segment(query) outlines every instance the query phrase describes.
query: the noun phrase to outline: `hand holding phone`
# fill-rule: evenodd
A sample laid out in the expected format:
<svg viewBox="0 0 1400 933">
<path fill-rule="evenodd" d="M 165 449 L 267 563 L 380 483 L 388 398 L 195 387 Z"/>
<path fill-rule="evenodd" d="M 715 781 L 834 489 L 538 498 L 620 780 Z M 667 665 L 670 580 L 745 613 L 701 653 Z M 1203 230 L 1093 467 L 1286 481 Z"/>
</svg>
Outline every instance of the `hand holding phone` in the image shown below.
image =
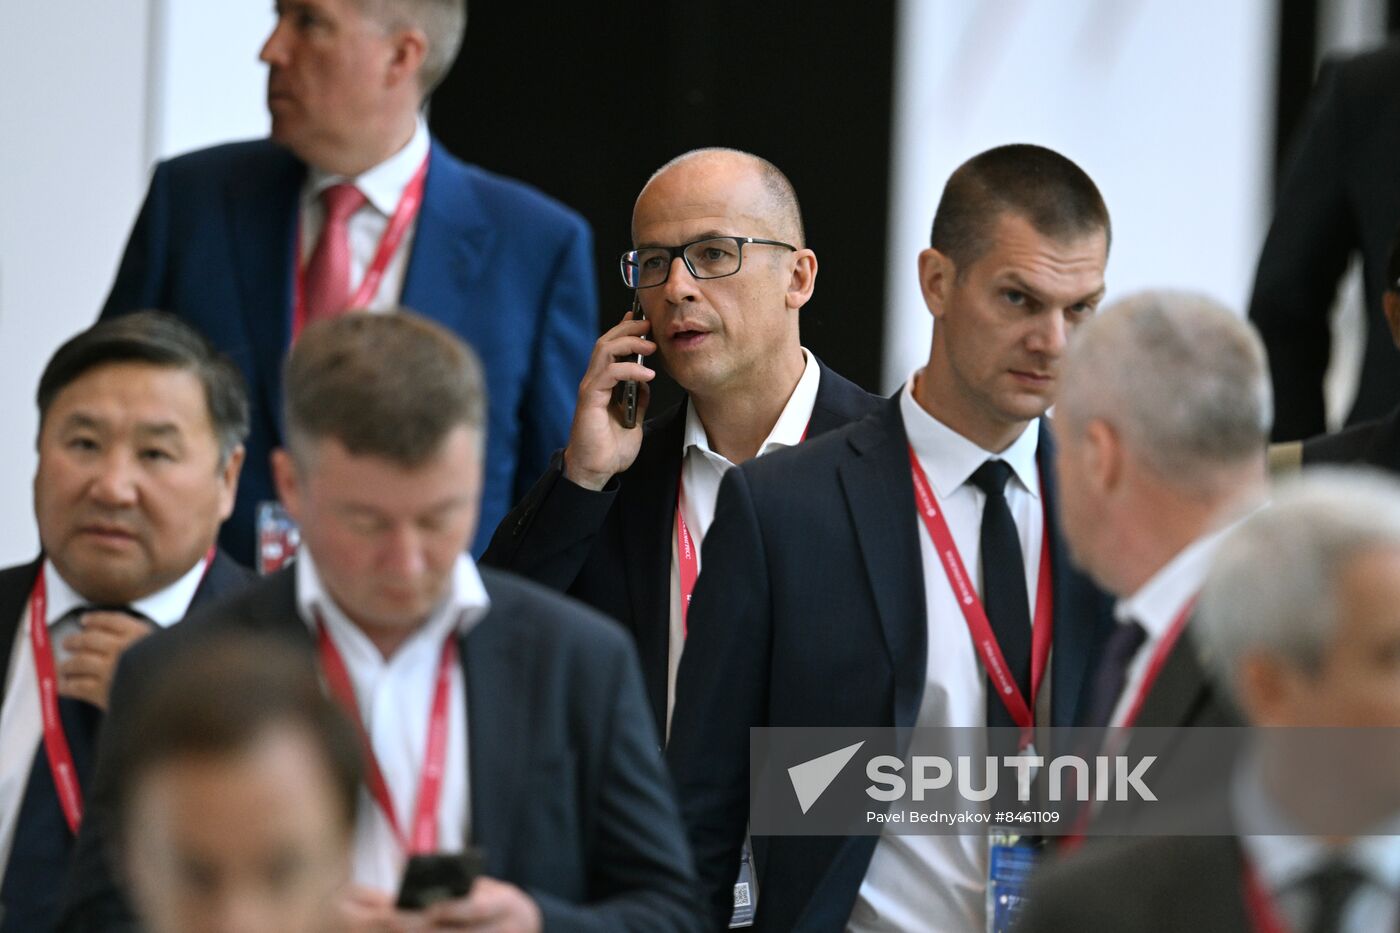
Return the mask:
<svg viewBox="0 0 1400 933">
<path fill-rule="evenodd" d="M 401 910 L 422 910 L 438 902 L 466 897 L 478 875 L 482 872 L 484 860 L 481 850 L 470 848 L 460 853 L 437 853 L 412 855 L 405 867 L 395 907 Z"/>
<path fill-rule="evenodd" d="M 628 380 L 619 384 L 618 390 L 621 409 L 621 423 L 626 428 L 634 428 L 637 423 L 639 384 L 636 380 Z M 644 320 L 645 316 L 642 310 L 639 295 L 634 291 L 631 313 L 631 320 L 636 321 Z M 631 359 L 634 363 L 642 364 L 644 359 L 643 354 L 636 354 Z"/>
</svg>

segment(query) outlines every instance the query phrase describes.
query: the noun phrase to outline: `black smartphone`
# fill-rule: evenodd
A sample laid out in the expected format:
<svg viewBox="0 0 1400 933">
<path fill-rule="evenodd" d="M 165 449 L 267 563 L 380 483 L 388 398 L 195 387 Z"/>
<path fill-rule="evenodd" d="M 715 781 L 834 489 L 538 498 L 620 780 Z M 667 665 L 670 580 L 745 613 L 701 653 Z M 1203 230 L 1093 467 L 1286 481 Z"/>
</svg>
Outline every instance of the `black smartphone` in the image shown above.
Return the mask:
<svg viewBox="0 0 1400 933">
<path fill-rule="evenodd" d="M 465 897 L 477 876 L 482 873 L 483 857 L 479 850 L 469 849 L 463 852 L 420 854 L 411 856 L 405 868 L 395 906 L 402 910 L 422 910 L 440 901 Z"/>
<path fill-rule="evenodd" d="M 630 429 L 636 426 L 639 389 L 639 383 L 634 380 L 628 380 L 621 383 L 618 388 L 618 398 L 621 409 L 621 417 L 623 426 Z M 645 319 L 638 294 L 634 291 L 631 313 L 631 319 L 637 321 Z M 632 357 L 632 361 L 638 364 L 643 364 L 644 358 L 643 354 L 637 354 Z"/>
</svg>

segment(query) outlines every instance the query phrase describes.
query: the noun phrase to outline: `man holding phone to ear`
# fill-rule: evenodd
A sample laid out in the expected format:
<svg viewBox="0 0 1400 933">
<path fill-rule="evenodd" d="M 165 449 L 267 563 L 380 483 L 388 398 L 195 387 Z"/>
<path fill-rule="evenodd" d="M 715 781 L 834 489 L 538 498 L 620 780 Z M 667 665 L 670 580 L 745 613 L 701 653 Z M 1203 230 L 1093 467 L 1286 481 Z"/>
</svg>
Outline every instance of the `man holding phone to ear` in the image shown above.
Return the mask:
<svg viewBox="0 0 1400 933">
<path fill-rule="evenodd" d="M 635 290 L 647 319 L 634 321 L 631 314 L 598 339 L 581 385 L 569 442 L 542 478 L 498 528 L 482 562 L 510 569 L 581 599 L 624 623 L 636 640 L 659 735 L 666 735 L 675 674 L 684 642 L 689 594 L 700 569 L 700 546 L 712 518 L 720 481 L 729 467 L 861 418 L 877 408 L 880 400 L 822 365 L 799 340 L 799 312 L 813 294 L 818 260 L 805 241 L 798 200 L 789 181 L 774 165 L 754 155 L 727 149 L 702 149 L 680 155 L 655 173 L 638 196 L 633 215 L 634 249 L 622 255 L 623 281 Z M 652 371 L 635 360 L 637 353 L 660 361 L 689 397 L 641 426 L 627 427 L 619 387 L 630 379 L 639 383 L 638 418 L 644 417 Z"/>
<path fill-rule="evenodd" d="M 115 797 L 114 766 L 125 746 L 144 740 L 128 716 L 179 655 L 208 650 L 216 634 L 234 632 L 284 640 L 317 666 L 329 692 L 358 723 L 367 772 L 353 846 L 353 885 L 338 895 L 335 931 L 474 929 L 537 931 L 543 929 L 687 931 L 700 927 L 695 879 L 676 806 L 657 753 L 633 650 L 622 632 L 589 609 L 506 573 L 478 569 L 467 552 L 480 507 L 487 407 L 481 365 L 467 346 L 439 325 L 406 312 L 390 314 L 353 313 L 307 326 L 285 366 L 287 447 L 272 459 L 281 500 L 302 530 L 297 562 L 193 619 L 176 638 L 152 637 L 119 668 L 93 789 L 66 900 L 65 930 L 120 929 L 131 917 L 108 863 Z M 423 911 L 396 908 L 413 856 L 480 855 L 483 873 L 468 885 L 449 880 Z M 440 888 L 436 870 L 424 883 Z"/>
</svg>

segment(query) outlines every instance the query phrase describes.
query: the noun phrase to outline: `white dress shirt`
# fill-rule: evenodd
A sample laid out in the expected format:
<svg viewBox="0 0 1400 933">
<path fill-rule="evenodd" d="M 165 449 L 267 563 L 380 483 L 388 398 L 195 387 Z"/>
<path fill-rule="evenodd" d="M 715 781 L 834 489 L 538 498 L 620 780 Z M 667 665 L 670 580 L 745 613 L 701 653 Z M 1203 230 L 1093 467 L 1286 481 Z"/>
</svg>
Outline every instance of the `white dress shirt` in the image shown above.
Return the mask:
<svg viewBox="0 0 1400 933">
<path fill-rule="evenodd" d="M 681 474 L 684 493 L 679 503 L 696 555 L 697 573 L 701 567 L 700 559 L 702 542 L 713 520 L 721 482 L 725 474 L 735 464 L 711 448 L 706 432 L 692 403 L 687 403 Z M 759 448 L 757 456 L 762 456 L 774 450 L 797 445 L 803 438 L 811 418 L 820 381 L 820 368 L 812 354 L 802 347 L 805 363 L 803 373 L 769 434 Z M 675 700 L 675 682 L 685 639 L 680 590 L 680 563 L 674 525 L 671 529 L 671 561 L 669 611 L 667 718 L 667 733 Z"/>
<path fill-rule="evenodd" d="M 1109 726 L 1121 726 L 1143 687 L 1149 665 L 1173 623 L 1190 602 L 1199 594 L 1218 548 L 1226 535 L 1236 527 L 1234 523 L 1197 539 L 1180 551 L 1132 595 L 1118 602 L 1113 612 L 1119 625 L 1135 621 L 1145 629 L 1146 638 L 1129 665 L 1123 689 L 1109 722 Z"/>
<path fill-rule="evenodd" d="M 1334 859 L 1342 859 L 1363 872 L 1366 878 L 1343 909 L 1340 929 L 1345 933 L 1371 933 L 1396 930 L 1400 923 L 1400 835 L 1359 836 L 1340 849 L 1308 834 L 1255 834 L 1260 832 L 1279 833 L 1290 824 L 1271 800 L 1256 771 L 1246 765 L 1232 787 L 1233 812 L 1242 832 L 1241 844 L 1247 860 L 1270 895 L 1274 909 L 1291 930 L 1308 930 L 1316 904 L 1307 883 L 1308 877 Z M 1400 832 L 1400 824 L 1395 824 L 1391 831 Z"/>
<path fill-rule="evenodd" d="M 30 637 L 30 602 L 26 601 L 12 647 L 4 697 L 0 705 L 0 879 L 8 861 L 20 808 L 36 753 L 43 736 L 42 714 L 38 691 L 38 679 Z M 62 641 L 82 630 L 76 617 L 65 618 L 70 612 L 92 602 L 82 597 L 63 579 L 49 560 L 43 562 L 47 622 L 56 668 L 69 658 Z M 165 589 L 132 603 L 130 609 L 165 629 L 183 618 L 203 578 L 208 561 L 201 559 L 183 576 Z"/>
<path fill-rule="evenodd" d="M 877 844 L 847 927 L 851 932 L 976 930 L 985 928 L 984 894 L 988 868 L 987 839 L 981 835 L 899 835 L 886 833 Z M 1028 601 L 1033 613 L 1044 529 L 1037 462 L 1038 422 L 1033 420 L 1007 449 L 999 453 L 988 452 L 934 418 L 914 400 L 912 378 L 900 394 L 901 413 L 908 438 L 929 480 L 969 577 L 977 582 L 981 596 L 980 530 L 986 495 L 968 480 L 980 465 L 994 457 L 1006 462 L 1015 477 L 1006 484 L 1005 497 L 1018 531 L 1024 557 Z M 926 605 L 927 645 L 926 679 L 916 727 L 978 727 L 986 725 L 986 675 L 975 649 L 963 613 L 922 521 L 918 526 Z"/>
<path fill-rule="evenodd" d="M 345 664 L 357 700 L 360 716 L 393 801 L 398 825 L 410 832 L 425 757 L 428 726 L 445 637 L 465 634 L 487 614 L 490 603 L 476 567 L 468 555 L 458 557 L 447 596 L 422 625 L 387 660 L 325 591 L 308 548 L 302 547 L 295 562 L 298 610 L 315 637 L 318 612 Z M 466 693 L 461 663 L 451 664 L 446 757 L 437 819 L 438 851 L 461 851 L 469 839 L 469 773 Z M 368 790 L 362 787 L 354 842 L 353 876 L 356 883 L 393 894 L 398 889 L 406 856 L 384 813 Z"/>
<path fill-rule="evenodd" d="M 325 213 L 321 193 L 334 184 L 353 182 L 367 200 L 348 220 L 347 233 L 350 249 L 350 296 L 357 292 L 377 251 L 389 221 L 410 181 L 429 153 L 430 142 L 427 126 L 420 115 L 413 136 L 403 148 L 383 162 L 354 178 L 328 174 L 314 167 L 310 168 L 301 192 L 300 227 L 300 251 L 303 268 L 309 260 L 320 237 Z M 398 245 L 369 304 L 371 311 L 391 310 L 399 304 L 417 222 L 416 215 Z"/>
</svg>

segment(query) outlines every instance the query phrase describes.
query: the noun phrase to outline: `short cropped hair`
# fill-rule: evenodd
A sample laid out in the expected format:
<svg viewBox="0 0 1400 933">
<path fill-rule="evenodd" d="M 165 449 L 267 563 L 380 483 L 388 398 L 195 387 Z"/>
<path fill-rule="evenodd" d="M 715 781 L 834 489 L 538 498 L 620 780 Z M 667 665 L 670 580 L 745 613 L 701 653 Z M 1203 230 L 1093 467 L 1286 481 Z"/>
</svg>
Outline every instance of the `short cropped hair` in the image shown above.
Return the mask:
<svg viewBox="0 0 1400 933">
<path fill-rule="evenodd" d="M 1199 639 L 1202 657 L 1218 682 L 1238 696 L 1240 663 L 1250 654 L 1269 653 L 1303 670 L 1317 669 L 1339 625 L 1339 591 L 1343 577 L 1357 559 L 1377 552 L 1400 551 L 1400 484 L 1393 477 L 1368 469 L 1318 468 L 1280 486 L 1272 504 L 1250 517 L 1222 543 L 1202 592 L 1192 630 Z"/>
<path fill-rule="evenodd" d="M 790 238 L 791 245 L 801 248 L 805 247 L 805 230 L 800 205 L 794 188 L 789 178 L 769 160 L 749 152 L 727 147 L 706 147 L 688 151 L 673 158 L 654 172 L 647 183 L 676 166 L 694 160 L 725 154 L 750 162 L 758 173 L 760 181 L 769 200 L 770 215 L 776 234 Z"/>
<path fill-rule="evenodd" d="M 1095 183 L 1077 164 L 1053 150 L 1033 144 L 1010 144 L 990 149 L 968 160 L 952 174 L 944 187 L 932 226 L 930 245 L 953 261 L 960 275 L 990 248 L 993 228 L 1001 216 L 1008 214 L 1026 219 L 1039 234 L 1059 241 L 1103 232 L 1107 243 L 1112 240 L 1108 210 Z"/>
<path fill-rule="evenodd" d="M 438 453 L 449 434 L 460 425 L 485 434 L 486 396 L 482 368 L 474 352 L 452 332 L 404 308 L 390 313 L 351 312 L 310 325 L 301 333 L 284 366 L 284 417 L 288 449 L 304 465 L 314 441 L 337 439 L 351 455 L 380 457 L 407 468 L 419 466 Z"/>
<path fill-rule="evenodd" d="M 355 825 L 363 767 L 358 735 L 343 710 L 325 695 L 310 659 L 286 642 L 244 635 L 207 636 L 193 650 L 177 653 L 131 710 L 129 741 L 114 745 L 113 779 L 116 786 L 118 837 L 126 835 L 133 801 L 146 776 L 163 766 L 181 759 L 230 757 L 250 749 L 271 733 L 288 728 L 304 739 L 321 763 L 335 795 L 334 803 L 348 831 Z"/>
<path fill-rule="evenodd" d="M 245 381 L 236 366 L 199 333 L 172 314 L 156 311 L 142 311 L 99 321 L 63 344 L 51 357 L 40 379 L 36 397 L 42 433 L 44 421 L 57 395 L 92 369 L 108 364 L 141 363 L 184 370 L 196 376 L 203 388 L 208 415 L 219 445 L 221 470 L 232 453 L 247 437 L 249 430 L 249 406 Z"/>
<path fill-rule="evenodd" d="M 428 48 L 419 73 L 419 82 L 424 100 L 440 84 L 450 70 L 460 50 L 465 32 L 467 13 L 466 0 L 357 0 L 363 13 L 390 29 L 412 27 L 420 29 L 428 38 Z"/>
<path fill-rule="evenodd" d="M 1083 324 L 1072 338 L 1061 373 L 1057 423 L 1077 437 L 1091 419 L 1104 419 L 1114 426 L 1129 447 L 1164 480 L 1208 494 L 1221 469 L 1264 456 L 1272 420 L 1272 392 L 1265 350 L 1254 328 L 1223 305 L 1204 295 L 1170 291 L 1145 291 L 1120 299 Z"/>
</svg>

